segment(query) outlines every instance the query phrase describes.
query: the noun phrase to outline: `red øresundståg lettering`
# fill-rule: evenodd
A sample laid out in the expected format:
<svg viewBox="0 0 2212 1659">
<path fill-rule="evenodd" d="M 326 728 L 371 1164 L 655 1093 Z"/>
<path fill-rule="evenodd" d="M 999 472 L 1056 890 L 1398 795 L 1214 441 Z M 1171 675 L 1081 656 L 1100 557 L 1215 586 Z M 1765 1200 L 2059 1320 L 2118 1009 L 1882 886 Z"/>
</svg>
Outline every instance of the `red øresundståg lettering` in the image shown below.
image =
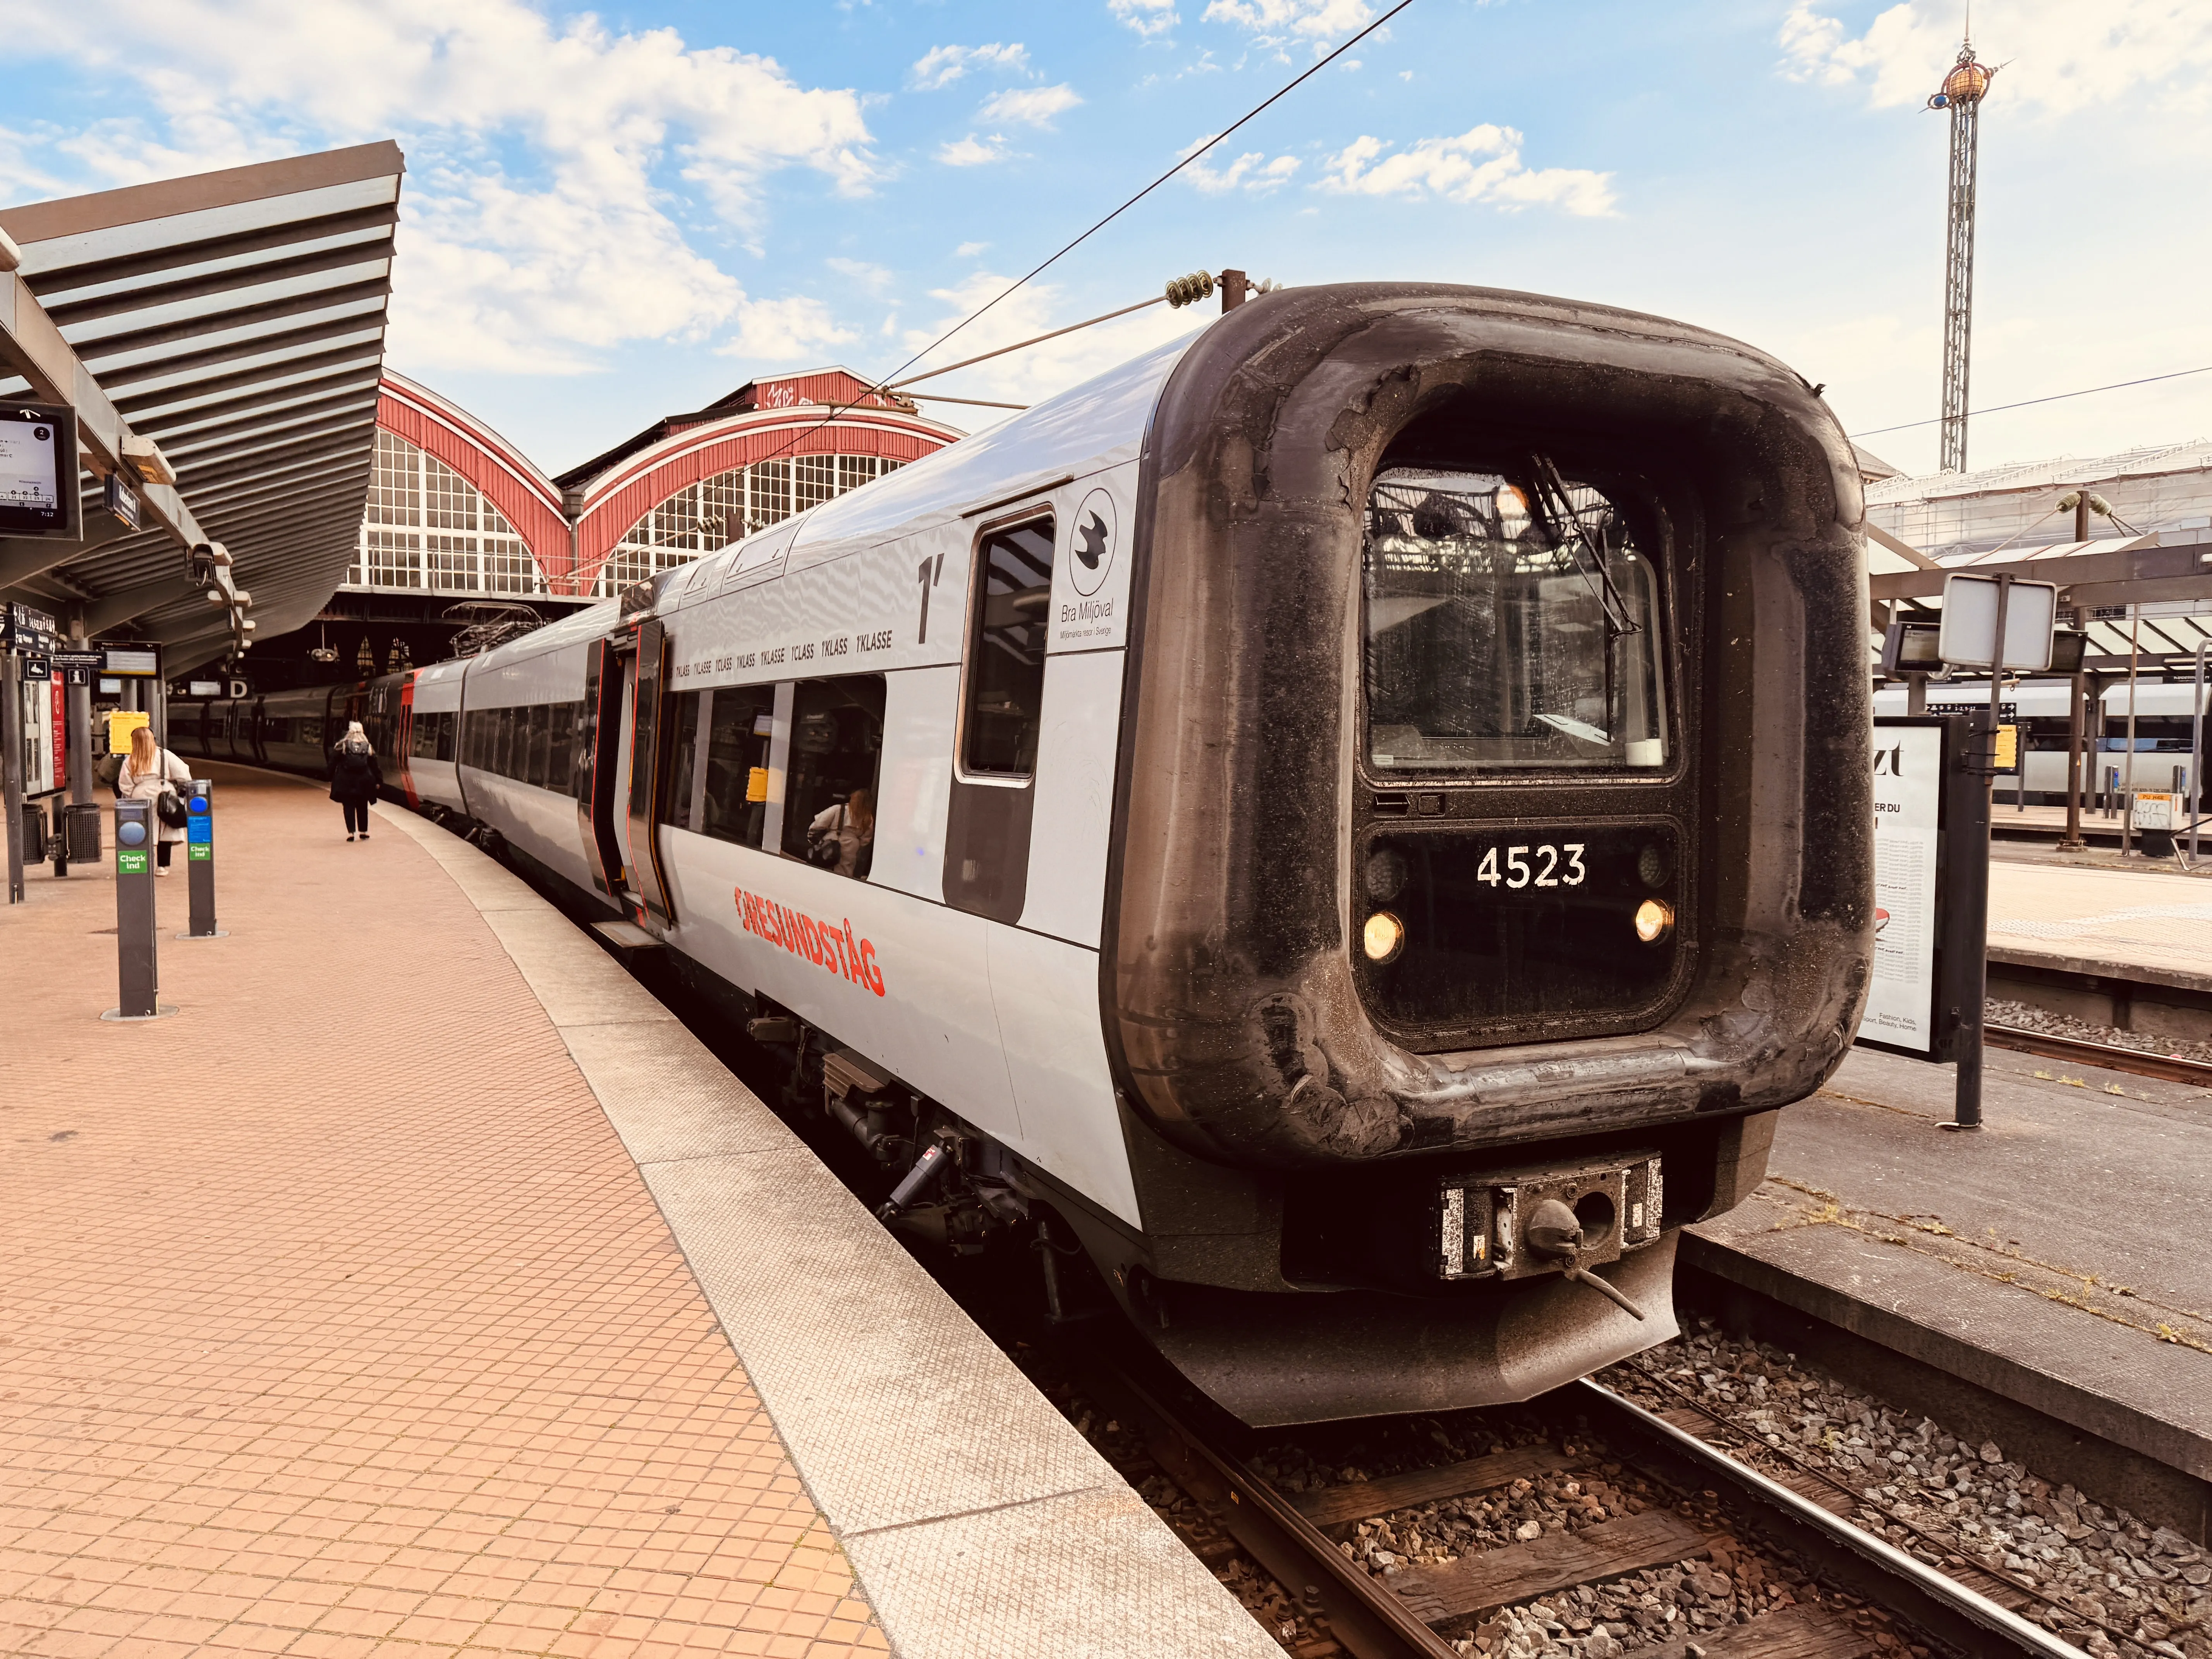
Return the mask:
<svg viewBox="0 0 2212 1659">
<path fill-rule="evenodd" d="M 745 930 L 872 992 L 878 998 L 885 995 L 885 983 L 871 941 L 855 937 L 848 918 L 835 923 L 812 917 L 769 898 L 735 887 L 735 902 Z"/>
</svg>

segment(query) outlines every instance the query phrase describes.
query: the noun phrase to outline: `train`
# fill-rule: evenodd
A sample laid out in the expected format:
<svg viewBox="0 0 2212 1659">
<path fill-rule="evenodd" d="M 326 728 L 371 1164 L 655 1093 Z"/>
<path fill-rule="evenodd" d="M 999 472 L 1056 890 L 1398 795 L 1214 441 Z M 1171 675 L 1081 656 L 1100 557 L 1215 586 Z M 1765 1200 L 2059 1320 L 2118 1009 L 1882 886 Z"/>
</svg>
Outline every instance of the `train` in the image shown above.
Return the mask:
<svg viewBox="0 0 2212 1659">
<path fill-rule="evenodd" d="M 2185 800 L 2199 772 L 2192 758 L 2201 694 L 2191 682 L 2143 678 L 2131 689 L 2124 677 L 2104 686 L 2087 714 L 2081 787 L 2084 800 L 2113 806 L 2126 792 L 2166 792 Z M 1994 799 L 2000 804 L 2063 805 L 2067 799 L 2067 750 L 2069 743 L 2071 681 L 2030 679 L 2002 693 L 2000 708 L 2008 706 L 2020 729 L 2017 740 L 2021 767 L 1996 777 Z M 1926 690 L 1925 709 L 1931 714 L 1988 708 L 1987 683 L 1980 687 L 1932 684 Z M 1906 688 L 1891 684 L 1875 692 L 1875 714 L 1900 716 L 1907 712 Z M 2134 713 L 2132 762 L 2130 747 L 2130 711 Z"/>
<path fill-rule="evenodd" d="M 605 919 L 627 919 L 775 1066 L 784 1109 L 860 1152 L 893 1227 L 956 1252 L 1036 1247 L 1236 1417 L 1270 1425 L 1524 1400 L 1675 1334 L 1672 1268 L 1681 1228 L 1729 1210 L 1762 1180 L 1779 1109 L 1818 1089 L 1853 1040 L 1872 951 L 1871 760 L 1862 486 L 1850 444 L 1814 386 L 1771 356 L 1699 328 L 1601 305 L 1452 284 L 1352 283 L 1276 291 L 925 459 L 483 653 L 358 684 L 176 708 L 179 750 L 320 774 L 346 717 L 363 720 L 392 791 Z"/>
</svg>

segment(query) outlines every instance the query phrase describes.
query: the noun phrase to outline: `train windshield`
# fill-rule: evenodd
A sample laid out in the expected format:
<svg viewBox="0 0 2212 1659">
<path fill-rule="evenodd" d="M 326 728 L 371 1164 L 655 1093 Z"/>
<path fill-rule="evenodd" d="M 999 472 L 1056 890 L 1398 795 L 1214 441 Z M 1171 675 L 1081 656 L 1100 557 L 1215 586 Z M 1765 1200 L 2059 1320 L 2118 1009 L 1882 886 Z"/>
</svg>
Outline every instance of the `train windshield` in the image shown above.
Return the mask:
<svg viewBox="0 0 2212 1659">
<path fill-rule="evenodd" d="M 1660 581 L 1625 512 L 1601 490 L 1565 480 L 1540 455 L 1518 474 L 1398 466 L 1379 475 L 1368 503 L 1364 556 L 1368 763 L 1375 771 L 1413 773 L 1662 768 L 1668 761 Z"/>
</svg>

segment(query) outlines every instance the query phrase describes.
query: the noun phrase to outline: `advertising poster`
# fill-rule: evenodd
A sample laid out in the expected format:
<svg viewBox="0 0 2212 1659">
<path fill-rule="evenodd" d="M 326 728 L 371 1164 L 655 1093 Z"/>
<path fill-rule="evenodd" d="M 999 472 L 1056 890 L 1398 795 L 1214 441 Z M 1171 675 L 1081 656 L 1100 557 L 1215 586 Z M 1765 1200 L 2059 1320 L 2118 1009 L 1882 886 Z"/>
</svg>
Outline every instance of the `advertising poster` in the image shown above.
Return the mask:
<svg viewBox="0 0 2212 1659">
<path fill-rule="evenodd" d="M 1893 726 L 1876 720 L 1874 781 L 1876 933 L 1872 983 L 1858 1038 L 1926 1054 L 1933 1043 L 1937 857 L 1942 774 L 1942 727 L 1933 725 Z"/>
</svg>

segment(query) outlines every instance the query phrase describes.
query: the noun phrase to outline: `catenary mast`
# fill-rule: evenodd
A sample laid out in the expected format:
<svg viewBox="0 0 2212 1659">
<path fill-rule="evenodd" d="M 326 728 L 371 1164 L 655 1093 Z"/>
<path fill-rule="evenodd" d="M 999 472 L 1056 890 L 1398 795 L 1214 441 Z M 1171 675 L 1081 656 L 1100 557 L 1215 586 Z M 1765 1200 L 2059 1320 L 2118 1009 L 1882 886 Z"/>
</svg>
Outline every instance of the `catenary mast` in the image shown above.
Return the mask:
<svg viewBox="0 0 2212 1659">
<path fill-rule="evenodd" d="M 1927 106 L 1950 111 L 1950 129 L 1942 403 L 1940 471 L 1960 473 L 1966 469 L 1969 380 L 1979 108 L 1996 70 L 1977 62 L 1970 40 L 1963 42 L 1956 63 Z"/>
</svg>

